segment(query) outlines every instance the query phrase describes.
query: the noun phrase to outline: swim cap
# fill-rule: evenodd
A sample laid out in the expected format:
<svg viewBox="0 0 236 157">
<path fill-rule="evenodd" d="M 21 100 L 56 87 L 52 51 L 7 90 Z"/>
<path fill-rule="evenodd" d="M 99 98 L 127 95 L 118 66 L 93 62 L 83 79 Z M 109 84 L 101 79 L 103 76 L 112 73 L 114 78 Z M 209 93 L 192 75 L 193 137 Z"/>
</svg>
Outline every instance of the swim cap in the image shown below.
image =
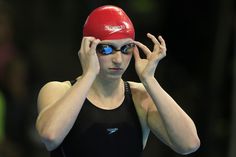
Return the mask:
<svg viewBox="0 0 236 157">
<path fill-rule="evenodd" d="M 90 13 L 85 22 L 83 30 L 83 36 L 92 36 L 101 40 L 110 40 L 128 38 L 134 39 L 135 37 L 135 31 L 133 25 L 131 21 L 125 12 L 120 8 L 115 6 L 110 5 L 106 5 L 97 8 Z"/>
</svg>

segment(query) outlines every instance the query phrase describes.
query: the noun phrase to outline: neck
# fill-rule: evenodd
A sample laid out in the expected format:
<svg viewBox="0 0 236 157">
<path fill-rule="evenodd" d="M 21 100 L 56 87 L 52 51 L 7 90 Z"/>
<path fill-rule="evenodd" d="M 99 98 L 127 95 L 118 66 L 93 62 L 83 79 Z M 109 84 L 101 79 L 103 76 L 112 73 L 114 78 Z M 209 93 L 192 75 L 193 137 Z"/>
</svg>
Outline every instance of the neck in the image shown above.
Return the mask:
<svg viewBox="0 0 236 157">
<path fill-rule="evenodd" d="M 110 80 L 102 79 L 98 77 L 97 77 L 92 86 L 92 90 L 97 94 L 95 95 L 104 96 L 106 97 L 116 95 L 122 91 L 123 93 L 123 80 L 121 79 L 114 79 Z"/>
</svg>

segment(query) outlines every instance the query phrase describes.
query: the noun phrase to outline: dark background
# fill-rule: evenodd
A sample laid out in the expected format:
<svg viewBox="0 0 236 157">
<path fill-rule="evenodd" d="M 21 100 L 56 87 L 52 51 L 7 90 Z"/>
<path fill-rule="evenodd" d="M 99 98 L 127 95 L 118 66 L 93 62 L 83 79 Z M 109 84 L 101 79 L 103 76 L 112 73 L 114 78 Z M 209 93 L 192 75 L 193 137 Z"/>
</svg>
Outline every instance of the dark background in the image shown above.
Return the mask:
<svg viewBox="0 0 236 157">
<path fill-rule="evenodd" d="M 37 134 L 34 125 L 37 114 L 37 95 L 41 87 L 47 82 L 55 80 L 61 81 L 74 79 L 81 74 L 81 68 L 77 55 L 82 37 L 82 28 L 87 16 L 94 8 L 106 4 L 112 4 L 123 8 L 130 17 L 136 29 L 136 39 L 151 47 L 151 42 L 147 40 L 146 33 L 149 32 L 155 35 L 162 35 L 167 42 L 167 56 L 159 64 L 155 76 L 162 86 L 181 106 L 190 116 L 196 124 L 201 142 L 201 146 L 198 151 L 186 156 L 193 157 L 236 157 L 236 138 L 233 133 L 236 129 L 235 125 L 236 121 L 235 114 L 236 103 L 235 99 L 236 93 L 235 85 L 236 81 L 235 73 L 236 69 L 235 48 L 236 21 L 234 0 L 184 0 L 180 1 L 162 0 L 129 0 L 123 1 L 113 0 L 52 0 L 48 1 L 44 0 L 24 1 L 10 0 L 4 1 L 0 0 L 0 32 L 5 29 L 5 36 L 0 34 L 0 65 L 1 93 L 5 108 L 0 116 L 5 124 L 0 127 L 4 131 L 0 137 L 0 157 L 47 157 L 48 155 Z M 180 156 L 164 145 L 151 134 L 143 156 L 148 157 L 176 157 Z M 130 80 L 139 81 L 134 69 L 132 60 L 130 67 L 124 78 Z"/>
</svg>

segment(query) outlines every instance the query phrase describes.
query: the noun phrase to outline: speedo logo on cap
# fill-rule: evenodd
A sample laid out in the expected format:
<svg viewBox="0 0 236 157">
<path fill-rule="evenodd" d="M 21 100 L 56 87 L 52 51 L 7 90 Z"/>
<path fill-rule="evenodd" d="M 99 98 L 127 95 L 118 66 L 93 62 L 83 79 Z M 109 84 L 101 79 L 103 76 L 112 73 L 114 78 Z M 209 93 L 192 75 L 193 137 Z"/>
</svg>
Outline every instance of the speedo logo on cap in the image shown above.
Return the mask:
<svg viewBox="0 0 236 157">
<path fill-rule="evenodd" d="M 117 26 L 107 25 L 106 27 L 105 25 L 105 30 L 112 32 L 116 32 L 126 28 L 124 25 Z"/>
</svg>

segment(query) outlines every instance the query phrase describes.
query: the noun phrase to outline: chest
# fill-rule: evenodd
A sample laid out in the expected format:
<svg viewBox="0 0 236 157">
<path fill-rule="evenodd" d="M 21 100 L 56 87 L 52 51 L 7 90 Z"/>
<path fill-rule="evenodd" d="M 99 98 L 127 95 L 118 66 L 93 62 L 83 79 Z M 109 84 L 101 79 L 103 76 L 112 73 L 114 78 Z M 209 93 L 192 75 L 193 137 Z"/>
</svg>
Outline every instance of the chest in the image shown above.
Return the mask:
<svg viewBox="0 0 236 157">
<path fill-rule="evenodd" d="M 138 116 L 133 103 L 132 102 L 132 101 L 127 98 L 125 98 L 123 102 L 116 108 L 108 110 L 100 108 L 94 105 L 87 99 L 86 100 L 79 114 L 74 126 L 73 125 L 72 132 L 75 130 L 77 135 L 78 134 L 82 136 L 87 133 L 90 132 L 94 131 L 97 133 L 95 134 L 100 133 L 104 135 L 105 136 L 111 132 L 109 130 L 113 130 L 112 132 L 125 132 L 134 131 L 140 133 L 141 133 L 141 127 Z"/>
<path fill-rule="evenodd" d="M 103 156 L 107 156 L 102 153 L 110 153 L 106 151 L 109 150 L 113 154 L 115 152 L 121 156 L 121 154 L 129 154 L 133 156 L 132 154 L 139 154 L 143 148 L 142 131 L 138 116 L 135 109 L 133 102 L 126 98 L 125 99 L 122 104 L 117 108 L 110 110 L 106 110 L 99 108 L 95 106 L 90 102 L 86 98 L 86 100 L 80 112 L 74 125 L 67 136 L 64 140 L 62 144 L 64 149 L 66 153 L 77 154 L 81 154 L 90 156 L 94 156 L 89 153 L 93 153 L 96 157 L 96 154 L 103 154 Z"/>
</svg>

